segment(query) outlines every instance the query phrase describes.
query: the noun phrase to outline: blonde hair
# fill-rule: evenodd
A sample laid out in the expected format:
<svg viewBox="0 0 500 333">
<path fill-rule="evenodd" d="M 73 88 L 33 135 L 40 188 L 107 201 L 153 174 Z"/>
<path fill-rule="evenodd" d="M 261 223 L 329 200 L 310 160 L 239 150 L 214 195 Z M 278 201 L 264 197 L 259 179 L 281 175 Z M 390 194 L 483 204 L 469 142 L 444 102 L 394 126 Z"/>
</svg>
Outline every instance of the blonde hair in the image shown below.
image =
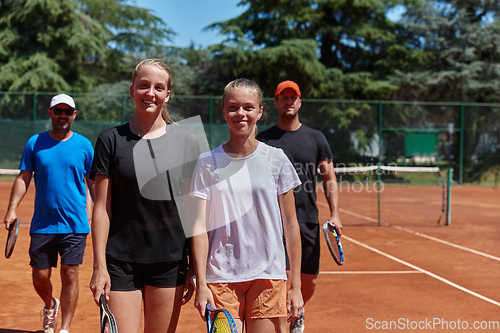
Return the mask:
<svg viewBox="0 0 500 333">
<path fill-rule="evenodd" d="M 263 92 L 259 85 L 253 81 L 248 79 L 243 78 L 239 78 L 234 80 L 227 84 L 224 90 L 221 102 L 221 106 L 224 107 L 224 103 L 225 97 L 228 92 L 233 89 L 239 88 L 243 88 L 251 90 L 255 94 L 258 99 L 259 107 L 263 107 Z"/>
<path fill-rule="evenodd" d="M 166 72 L 168 76 L 167 83 L 167 90 L 170 90 L 172 82 L 172 76 L 171 71 L 168 65 L 167 65 L 162 61 L 158 59 L 150 58 L 152 59 L 146 59 L 141 61 L 135 68 L 132 75 L 132 82 L 134 83 L 140 69 L 145 66 L 154 66 Z M 167 103 L 164 103 L 161 110 L 161 114 L 163 119 L 166 123 L 174 123 L 170 116 L 167 107 Z"/>
</svg>

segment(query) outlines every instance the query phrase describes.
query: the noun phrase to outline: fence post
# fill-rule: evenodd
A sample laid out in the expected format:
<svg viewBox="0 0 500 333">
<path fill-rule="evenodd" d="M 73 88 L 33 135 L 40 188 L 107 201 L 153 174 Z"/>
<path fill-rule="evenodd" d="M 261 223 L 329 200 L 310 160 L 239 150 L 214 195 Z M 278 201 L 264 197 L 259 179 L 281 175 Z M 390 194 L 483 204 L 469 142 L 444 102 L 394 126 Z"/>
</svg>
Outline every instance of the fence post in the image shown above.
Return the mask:
<svg viewBox="0 0 500 333">
<path fill-rule="evenodd" d="M 460 148 L 459 155 L 459 184 L 463 184 L 463 168 L 464 148 L 464 138 L 465 134 L 464 117 L 465 112 L 464 111 L 464 103 L 461 103 L 460 110 L 460 137 L 459 150 Z"/>
<path fill-rule="evenodd" d="M 33 97 L 33 122 L 36 122 L 37 118 L 37 92 L 34 92 Z"/>
<path fill-rule="evenodd" d="M 126 100 L 127 95 L 126 97 L 126 95 L 122 95 L 122 108 L 121 119 L 122 123 L 123 123 L 127 122 L 125 120 L 125 116 Z"/>
<path fill-rule="evenodd" d="M 212 124 L 213 122 L 213 96 L 209 96 L 209 124 Z"/>
<path fill-rule="evenodd" d="M 209 96 L 209 121 L 208 125 L 209 127 L 208 131 L 209 141 L 209 148 L 212 149 L 213 145 L 212 141 L 213 139 L 213 134 L 212 136 L 213 130 L 212 131 L 213 125 L 213 96 Z"/>
<path fill-rule="evenodd" d="M 451 188 L 453 181 L 453 169 L 449 167 L 448 171 L 447 182 L 447 190 L 446 219 L 446 226 L 450 225 L 451 221 Z"/>
<path fill-rule="evenodd" d="M 381 171 L 380 167 L 382 163 L 381 159 L 382 147 L 382 116 L 383 106 L 382 101 L 379 101 L 378 114 L 379 115 L 378 120 L 379 145 L 378 164 L 379 168 L 377 170 L 377 191 L 378 199 L 377 197 L 378 203 L 378 226 L 382 225 L 381 224 L 381 195 L 380 191 L 381 177 Z"/>
</svg>

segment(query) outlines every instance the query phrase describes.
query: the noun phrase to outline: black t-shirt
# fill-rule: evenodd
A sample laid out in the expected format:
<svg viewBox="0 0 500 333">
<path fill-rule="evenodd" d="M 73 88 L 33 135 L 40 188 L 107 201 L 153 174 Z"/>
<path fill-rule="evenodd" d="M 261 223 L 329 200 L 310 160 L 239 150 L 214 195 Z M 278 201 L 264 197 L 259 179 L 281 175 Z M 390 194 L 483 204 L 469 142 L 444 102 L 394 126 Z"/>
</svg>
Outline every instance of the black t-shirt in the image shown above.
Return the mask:
<svg viewBox="0 0 500 333">
<path fill-rule="evenodd" d="M 183 182 L 189 181 L 201 149 L 194 134 L 185 129 L 174 124 L 167 125 L 167 132 L 161 137 L 149 140 L 143 139 L 131 132 L 128 123 L 108 130 L 100 134 L 97 140 L 90 177 L 94 180 L 96 174 L 110 177 L 112 189 L 111 199 L 112 211 L 106 254 L 118 260 L 139 263 L 172 262 L 182 260 L 186 250 L 187 242 L 175 200 L 182 194 Z"/>
<path fill-rule="evenodd" d="M 296 131 L 286 131 L 281 129 L 276 125 L 262 132 L 257 135 L 257 139 L 269 145 L 282 149 L 294 166 L 302 184 L 294 189 L 295 203 L 297 216 L 299 223 L 318 223 L 318 210 L 316 204 L 316 178 L 319 162 L 334 158 L 327 141 L 322 133 L 307 126 L 303 125 Z"/>
</svg>

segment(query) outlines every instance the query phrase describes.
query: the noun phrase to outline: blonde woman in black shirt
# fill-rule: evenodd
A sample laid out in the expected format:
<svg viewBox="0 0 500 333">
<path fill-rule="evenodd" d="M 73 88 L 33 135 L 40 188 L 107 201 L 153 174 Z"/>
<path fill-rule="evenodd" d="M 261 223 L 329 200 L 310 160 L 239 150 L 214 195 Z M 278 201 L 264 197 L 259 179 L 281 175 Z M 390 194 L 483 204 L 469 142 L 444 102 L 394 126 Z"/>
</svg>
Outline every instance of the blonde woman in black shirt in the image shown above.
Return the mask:
<svg viewBox="0 0 500 333">
<path fill-rule="evenodd" d="M 144 305 L 144 332 L 175 332 L 182 303 L 188 300 L 183 294 L 184 289 L 190 288 L 187 273 L 187 243 L 176 200 L 185 188 L 189 188 L 191 173 L 200 151 L 198 143 L 194 134 L 174 124 L 168 114 L 166 104 L 170 97 L 171 73 L 167 65 L 156 59 L 147 59 L 138 64 L 133 74 L 133 82 L 130 88 L 130 96 L 135 100 L 135 113 L 129 123 L 109 129 L 100 134 L 97 141 L 91 175 L 96 180 L 96 199 L 93 212 L 92 233 L 94 256 L 93 274 L 90 285 L 96 304 L 100 294 L 104 288 L 109 298 L 109 306 L 116 318 L 120 333 L 139 333 L 142 306 Z"/>
</svg>

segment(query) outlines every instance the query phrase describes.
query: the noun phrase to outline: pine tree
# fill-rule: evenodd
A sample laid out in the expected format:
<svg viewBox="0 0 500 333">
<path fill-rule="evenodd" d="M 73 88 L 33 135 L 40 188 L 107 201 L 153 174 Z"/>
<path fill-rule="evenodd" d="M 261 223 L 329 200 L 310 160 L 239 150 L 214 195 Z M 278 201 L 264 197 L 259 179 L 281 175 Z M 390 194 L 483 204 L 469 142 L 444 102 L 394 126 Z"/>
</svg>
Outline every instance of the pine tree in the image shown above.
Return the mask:
<svg viewBox="0 0 500 333">
<path fill-rule="evenodd" d="M 123 0 L 5 0 L 0 2 L 0 90 L 17 91 L 89 91 L 97 83 L 120 79 L 124 72 L 130 77 L 131 63 L 127 61 L 126 53 L 140 54 L 166 40 L 172 33 L 160 19 L 150 14 L 149 10 L 129 5 Z"/>
<path fill-rule="evenodd" d="M 407 27 L 405 36 L 410 43 L 431 55 L 428 62 L 423 63 L 418 70 L 401 70 L 394 78 L 394 83 L 403 87 L 403 98 L 415 98 L 435 101 L 500 102 L 500 23 L 498 16 L 500 9 L 500 3 L 492 0 L 444 0 L 442 1 L 428 1 L 422 6 L 409 6 L 402 22 Z"/>
<path fill-rule="evenodd" d="M 431 55 L 430 60 L 422 65 L 418 70 L 397 72 L 392 82 L 402 88 L 396 98 L 411 100 L 417 99 L 430 101 L 479 102 L 500 102 L 500 22 L 498 18 L 500 11 L 500 2 L 491 0 L 442 0 L 425 2 L 423 7 L 409 6 L 402 23 L 406 25 L 407 40 L 416 47 Z M 454 159 L 453 164 L 458 165 L 460 149 L 458 135 L 463 135 L 465 144 L 463 152 L 464 180 L 476 180 L 488 169 L 498 167 L 500 152 L 498 146 L 500 135 L 498 129 L 489 130 L 490 126 L 496 127 L 500 126 L 500 113 L 498 108 L 484 107 L 468 107 L 465 111 L 465 132 L 455 135 L 453 151 Z M 480 149 L 480 141 L 490 141 L 489 149 Z M 459 117 L 455 117 L 455 127 L 460 128 Z"/>
<path fill-rule="evenodd" d="M 328 68 L 336 68 L 348 73 L 361 72 L 369 72 L 380 78 L 394 70 L 394 64 L 386 59 L 394 59 L 398 65 L 402 59 L 412 58 L 414 64 L 418 51 L 405 47 L 398 33 L 404 27 L 391 21 L 386 17 L 389 11 L 402 2 L 401 0 L 384 1 L 378 0 L 324 0 L 320 1 L 306 0 L 244 0 L 240 4 L 249 6 L 247 11 L 236 18 L 209 26 L 210 29 L 219 29 L 221 33 L 231 37 L 235 40 L 241 40 L 245 37 L 259 48 L 279 46 L 284 40 L 297 39 L 311 39 L 318 42 L 319 61 Z"/>
</svg>

